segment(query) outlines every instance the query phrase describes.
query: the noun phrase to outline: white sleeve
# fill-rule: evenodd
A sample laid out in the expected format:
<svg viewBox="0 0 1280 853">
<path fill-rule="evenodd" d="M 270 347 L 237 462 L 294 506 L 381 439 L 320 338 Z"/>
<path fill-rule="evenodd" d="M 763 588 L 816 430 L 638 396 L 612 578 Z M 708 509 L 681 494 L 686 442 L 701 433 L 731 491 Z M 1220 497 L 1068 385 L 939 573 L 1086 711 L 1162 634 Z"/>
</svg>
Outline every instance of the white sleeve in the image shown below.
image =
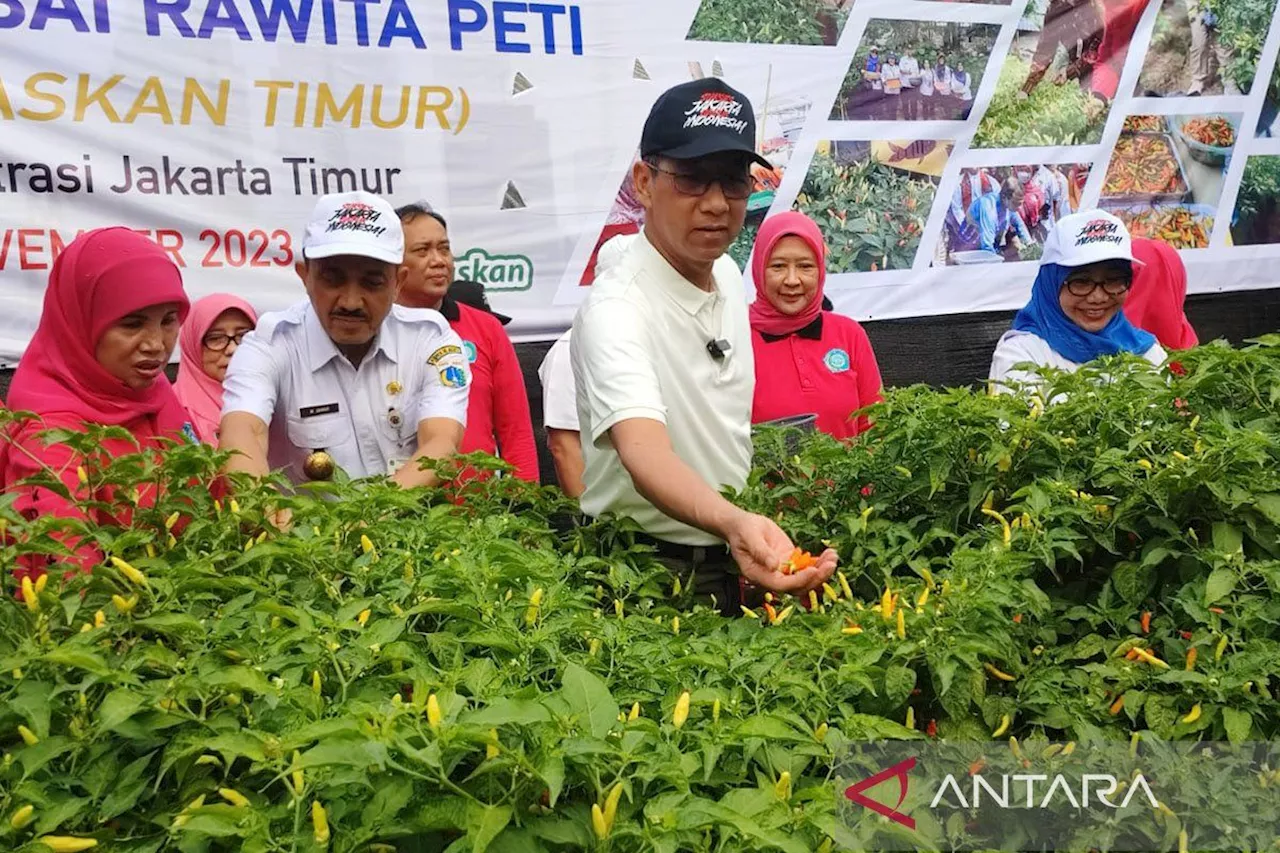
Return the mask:
<svg viewBox="0 0 1280 853">
<path fill-rule="evenodd" d="M 1159 366 L 1163 365 L 1168 358 L 1167 351 L 1157 342 L 1144 354 L 1144 358 L 1154 365 Z"/>
<path fill-rule="evenodd" d="M 542 385 L 543 411 L 543 423 L 546 428 L 579 431 L 579 423 L 576 400 L 576 393 L 571 354 L 570 338 L 562 337 L 551 347 L 539 369 L 539 375 Z"/>
<path fill-rule="evenodd" d="M 457 333 L 450 329 L 446 331 L 434 330 L 427 336 L 424 351 L 431 352 L 426 360 L 416 417 L 417 423 L 434 418 L 448 418 L 456 421 L 465 427 L 471 382 L 471 372 L 467 358 L 462 348 L 462 342 Z"/>
<path fill-rule="evenodd" d="M 1034 336 L 1028 335 L 1006 336 L 999 341 L 993 356 L 988 378 L 995 383 L 995 391 L 1002 393 L 1017 393 L 1021 384 L 1028 383 L 1038 384 L 1041 380 L 1036 374 L 1023 370 L 1015 369 L 1015 365 L 1030 362 L 1043 367 L 1046 362 L 1036 350 Z"/>
<path fill-rule="evenodd" d="M 611 427 L 622 421 L 634 418 L 648 418 L 666 424 L 666 409 L 652 356 L 646 344 L 646 336 L 637 307 L 622 299 L 606 299 L 586 305 L 575 324 L 571 342 L 571 353 L 579 413 L 588 416 L 582 430 L 588 433 L 593 444 L 598 443 Z"/>
<path fill-rule="evenodd" d="M 231 359 L 223 383 L 223 416 L 233 412 L 248 412 L 269 425 L 272 421 L 278 399 L 280 366 L 275 356 L 281 345 L 274 346 L 254 331 L 250 331 L 241 341 Z"/>
</svg>

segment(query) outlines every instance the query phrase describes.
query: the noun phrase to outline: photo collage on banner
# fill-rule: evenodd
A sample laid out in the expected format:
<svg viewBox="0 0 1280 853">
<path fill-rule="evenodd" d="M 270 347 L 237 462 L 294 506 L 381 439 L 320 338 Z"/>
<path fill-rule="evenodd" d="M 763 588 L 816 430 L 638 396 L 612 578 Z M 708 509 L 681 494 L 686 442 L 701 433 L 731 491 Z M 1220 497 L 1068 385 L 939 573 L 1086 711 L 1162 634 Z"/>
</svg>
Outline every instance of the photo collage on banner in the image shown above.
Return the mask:
<svg viewBox="0 0 1280 853">
<path fill-rule="evenodd" d="M 1186 251 L 1280 242 L 1280 146 L 1265 154 L 1280 103 L 1280 75 L 1270 34 L 1277 0 L 854 0 L 702 0 L 686 33 L 689 47 L 737 46 L 766 56 L 775 44 L 819 51 L 843 73 L 813 91 L 806 115 L 794 112 L 790 124 L 769 112 L 761 142 L 775 169 L 758 169 L 746 228 L 731 252 L 745 270 L 761 217 L 790 207 L 817 220 L 828 242 L 829 291 L 838 309 L 862 319 L 962 311 L 980 289 L 985 307 L 1021 306 L 1051 227 L 1062 216 L 1094 205 L 1116 213 L 1136 236 L 1160 239 Z M 601 238 L 630 228 L 625 181 Z M 1190 268 L 1212 269 L 1217 256 L 1184 255 Z M 778 109 L 750 93 L 757 109 Z"/>
</svg>

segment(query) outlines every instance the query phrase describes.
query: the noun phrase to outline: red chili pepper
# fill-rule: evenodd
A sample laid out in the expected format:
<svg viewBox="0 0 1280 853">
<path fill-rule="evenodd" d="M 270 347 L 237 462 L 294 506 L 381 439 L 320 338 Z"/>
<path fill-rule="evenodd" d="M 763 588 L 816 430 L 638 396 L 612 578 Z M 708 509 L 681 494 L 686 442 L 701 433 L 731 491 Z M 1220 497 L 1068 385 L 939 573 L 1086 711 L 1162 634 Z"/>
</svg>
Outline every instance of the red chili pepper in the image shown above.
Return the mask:
<svg viewBox="0 0 1280 853">
<path fill-rule="evenodd" d="M 1209 611 L 1218 615 L 1222 615 L 1226 613 L 1222 608 L 1216 607 L 1208 607 Z"/>
<path fill-rule="evenodd" d="M 969 766 L 968 772 L 970 776 L 976 776 L 986 765 L 985 758 L 980 757 Z"/>
<path fill-rule="evenodd" d="M 874 493 L 874 484 L 869 484 L 862 487 L 861 492 L 862 497 L 871 497 Z"/>
<path fill-rule="evenodd" d="M 1179 633 L 1182 638 L 1189 641 L 1194 637 L 1191 631 L 1181 630 Z"/>
<path fill-rule="evenodd" d="M 1145 635 L 1150 633 L 1151 620 L 1152 616 L 1151 611 L 1144 611 L 1141 616 L 1140 622 L 1142 631 Z"/>
<path fill-rule="evenodd" d="M 1020 613 L 1013 615 L 1013 622 L 1016 624 L 1021 624 L 1023 620 L 1023 615 Z"/>
<path fill-rule="evenodd" d="M 1172 361 L 1168 363 L 1168 368 L 1171 373 L 1178 376 L 1185 376 L 1187 372 L 1184 366 L 1178 361 Z"/>
<path fill-rule="evenodd" d="M 937 738 L 938 734 L 938 728 L 936 719 L 931 719 L 928 724 L 926 731 L 927 736 L 931 738 Z"/>
</svg>

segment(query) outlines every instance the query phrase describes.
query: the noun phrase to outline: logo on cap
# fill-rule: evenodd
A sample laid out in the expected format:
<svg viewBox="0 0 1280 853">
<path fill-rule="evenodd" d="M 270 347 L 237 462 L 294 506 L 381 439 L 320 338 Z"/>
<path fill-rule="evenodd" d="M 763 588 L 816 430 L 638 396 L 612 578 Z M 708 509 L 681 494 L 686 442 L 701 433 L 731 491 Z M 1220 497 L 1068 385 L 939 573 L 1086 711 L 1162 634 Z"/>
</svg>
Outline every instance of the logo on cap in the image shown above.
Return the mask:
<svg viewBox="0 0 1280 853">
<path fill-rule="evenodd" d="M 1123 237 L 1119 232 L 1119 227 L 1115 222 L 1104 219 L 1095 219 L 1087 223 L 1078 233 L 1075 240 L 1075 246 L 1080 247 L 1096 243 L 1110 243 L 1118 245 L 1123 242 Z"/>
<path fill-rule="evenodd" d="M 704 127 L 723 127 L 742 135 L 747 125 L 747 121 L 739 117 L 743 110 L 743 104 L 731 95 L 723 92 L 707 91 L 692 103 L 692 108 L 685 112 L 686 119 L 684 125 L 685 129 Z"/>
<path fill-rule="evenodd" d="M 378 224 L 382 217 L 382 213 L 370 205 L 359 202 L 345 202 L 330 216 L 325 232 L 366 232 L 379 237 L 387 231 L 386 226 Z"/>
</svg>

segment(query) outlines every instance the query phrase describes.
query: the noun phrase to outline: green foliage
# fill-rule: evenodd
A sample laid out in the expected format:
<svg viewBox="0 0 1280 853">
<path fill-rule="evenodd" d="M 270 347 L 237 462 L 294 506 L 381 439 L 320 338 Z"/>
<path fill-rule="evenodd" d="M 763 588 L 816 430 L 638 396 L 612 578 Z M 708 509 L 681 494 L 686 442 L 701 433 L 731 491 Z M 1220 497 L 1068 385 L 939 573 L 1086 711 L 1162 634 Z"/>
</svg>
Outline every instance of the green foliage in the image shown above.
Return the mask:
<svg viewBox="0 0 1280 853">
<path fill-rule="evenodd" d="M 847 9 L 835 11 L 818 0 L 703 0 L 689 30 L 688 39 L 722 42 L 819 45 L 830 43 L 826 39 L 820 15 L 829 15 L 834 24 L 837 39 L 849 14 Z"/>
<path fill-rule="evenodd" d="M 1233 56 L 1230 67 L 1219 72 L 1225 77 L 1231 78 L 1244 94 L 1248 94 L 1256 75 L 1258 60 L 1275 12 L 1276 0 L 1203 0 L 1204 7 L 1214 12 L 1219 18 L 1217 28 L 1222 43 L 1231 49 Z"/>
<path fill-rule="evenodd" d="M 1232 228 L 1234 242 L 1241 244 L 1250 244 L 1275 241 L 1280 235 L 1265 233 L 1268 226 L 1268 218 L 1273 215 L 1280 200 L 1280 156 L 1264 156 L 1252 156 L 1247 160 L 1237 198 L 1235 217 Z"/>
<path fill-rule="evenodd" d="M 796 208 L 816 221 L 826 237 L 828 245 L 828 271 L 833 273 L 908 268 L 912 265 L 927 215 L 936 193 L 936 185 L 929 180 L 911 176 L 885 165 L 872 161 L 845 166 L 836 165 L 830 157 L 820 156 L 814 159 L 796 202 Z"/>
<path fill-rule="evenodd" d="M 1059 85 L 1047 81 L 1038 86 L 1026 100 L 1019 100 L 1018 95 L 1030 69 L 1029 63 L 1011 55 L 1002 69 L 995 95 L 975 134 L 973 142 L 975 147 L 986 148 L 1096 144 L 1100 141 L 1106 117 L 1104 113 L 1092 122 L 1088 117 L 1089 98 L 1074 81 Z"/>
<path fill-rule="evenodd" d="M 878 849 L 839 824 L 831 774 L 852 742 L 918 738 L 931 719 L 944 739 L 985 741 L 1006 714 L 1019 741 L 1090 739 L 1271 740 L 1280 735 L 1280 420 L 1280 337 L 1239 352 L 1219 344 L 1180 354 L 1185 376 L 1118 359 L 1047 381 L 1046 397 L 1065 396 L 1038 417 L 1025 398 L 916 387 L 890 391 L 871 432 L 851 446 L 817 434 L 793 448 L 786 433 L 764 433 L 742 504 L 776 517 L 804 548 L 837 547 L 853 594 L 769 626 L 764 619 L 727 619 L 672 590 L 674 578 L 616 523 L 562 524 L 572 506 L 554 493 L 504 478 L 470 488 L 462 502 L 367 481 L 321 486 L 295 497 L 243 483 L 235 505 L 216 503 L 208 485 L 223 457 L 195 447 L 86 465 L 89 484 L 129 495 L 135 484 L 165 484 L 155 508 L 137 508 L 128 527 L 72 527 L 146 574 L 145 587 L 107 563 L 88 576 L 53 577 L 32 610 L 5 593 L 0 616 L 0 849 L 39 851 L 36 834 L 92 835 L 105 851 L 318 851 L 309 814 L 313 801 L 327 809 L 334 853 L 376 849 L 523 851 L 816 851 L 829 836 L 854 849 Z M 64 555 L 53 534 L 68 523 L 22 519 L 2 502 L 4 566 L 25 554 Z M 1168 804 L 1186 819 L 1226 820 L 1267 792 L 1241 788 L 1229 802 Z M 589 809 L 620 783 L 622 798 L 607 842 L 594 840 Z M 886 586 L 901 597 L 905 639 L 875 609 Z M 1171 666 L 1167 671 L 1123 658 L 1136 639 Z M 1000 524 L 979 511 L 988 493 L 995 511 L 1019 522 L 1004 545 Z M 1124 824 L 1155 834 L 1165 817 L 1144 808 Z M 282 503 L 293 511 L 293 528 L 279 533 L 267 520 Z M 948 849 L 964 828 L 931 834 L 930 849 Z M 687 724 L 675 726 L 673 711 L 682 693 L 692 694 Z M 15 828 L 9 818 L 27 803 L 35 807 L 32 825 Z M 113 607 L 112 596 L 138 596 L 129 614 Z M 785 770 L 794 796 L 783 800 L 774 785 Z M 227 802 L 219 789 L 236 790 L 249 804 Z M 1196 703 L 1203 713 L 1194 723 L 1179 722 Z M 1188 672 L 1181 663 L 1194 647 L 1199 662 Z M 990 679 L 988 662 L 1016 679 Z M 1129 697 L 1122 713 L 1108 713 L 1118 695 Z"/>
</svg>

